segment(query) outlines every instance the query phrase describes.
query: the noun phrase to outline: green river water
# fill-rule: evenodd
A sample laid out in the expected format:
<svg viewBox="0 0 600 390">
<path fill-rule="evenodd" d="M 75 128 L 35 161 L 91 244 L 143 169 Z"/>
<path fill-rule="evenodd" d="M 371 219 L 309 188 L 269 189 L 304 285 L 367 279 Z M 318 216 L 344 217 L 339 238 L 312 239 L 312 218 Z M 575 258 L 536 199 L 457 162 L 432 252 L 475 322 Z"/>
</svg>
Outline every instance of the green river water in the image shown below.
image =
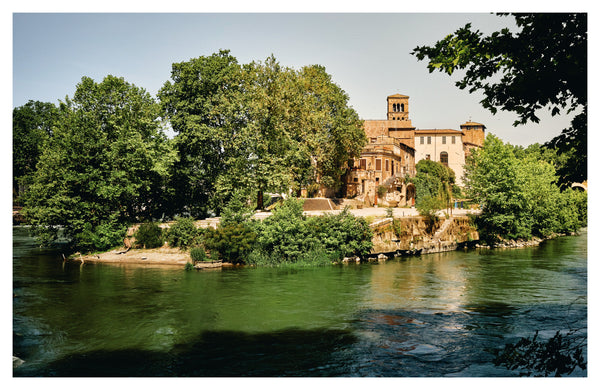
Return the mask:
<svg viewBox="0 0 600 390">
<path fill-rule="evenodd" d="M 460 251 L 397 259 L 375 264 L 356 264 L 299 269 L 245 268 L 186 272 L 182 268 L 63 263 L 60 253 L 38 249 L 24 228 L 13 228 L 13 354 L 26 362 L 13 370 L 13 376 L 199 376 L 203 377 L 274 376 L 396 376 L 471 377 L 514 376 L 519 373 L 492 365 L 493 350 L 539 331 L 541 337 L 552 337 L 557 330 L 580 329 L 587 335 L 587 234 L 553 239 L 536 248 Z M 586 371 L 577 370 L 573 376 L 588 376 Z"/>
</svg>

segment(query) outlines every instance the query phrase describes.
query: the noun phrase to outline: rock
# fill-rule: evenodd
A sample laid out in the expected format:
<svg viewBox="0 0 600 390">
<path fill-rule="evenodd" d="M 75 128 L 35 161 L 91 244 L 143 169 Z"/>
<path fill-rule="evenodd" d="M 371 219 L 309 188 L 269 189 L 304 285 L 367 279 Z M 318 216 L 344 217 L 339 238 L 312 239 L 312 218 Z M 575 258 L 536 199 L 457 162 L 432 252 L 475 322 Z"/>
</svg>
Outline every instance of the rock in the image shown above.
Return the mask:
<svg viewBox="0 0 600 390">
<path fill-rule="evenodd" d="M 13 356 L 13 368 L 17 368 L 18 367 L 24 363 L 26 362 L 17 357 Z"/>
<path fill-rule="evenodd" d="M 380 254 L 377 256 L 377 260 L 380 261 L 385 261 L 389 258 L 387 256 L 383 254 Z"/>
</svg>

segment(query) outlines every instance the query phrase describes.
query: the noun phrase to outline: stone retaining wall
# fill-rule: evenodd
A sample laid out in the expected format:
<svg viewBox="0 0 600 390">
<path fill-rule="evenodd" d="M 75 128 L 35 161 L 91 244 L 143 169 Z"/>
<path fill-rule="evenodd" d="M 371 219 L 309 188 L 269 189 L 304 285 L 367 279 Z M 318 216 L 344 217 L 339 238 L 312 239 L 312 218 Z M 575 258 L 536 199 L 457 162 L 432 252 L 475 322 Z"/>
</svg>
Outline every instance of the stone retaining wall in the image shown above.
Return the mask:
<svg viewBox="0 0 600 390">
<path fill-rule="evenodd" d="M 449 222 L 445 223 L 446 219 L 441 219 L 435 223 L 430 223 L 426 217 L 417 217 L 387 218 L 371 225 L 374 233 L 372 254 L 403 252 L 426 253 L 432 253 L 455 250 L 459 247 L 474 244 L 479 240 L 479 234 L 470 221 L 469 217 L 459 216 L 450 218 Z"/>
</svg>

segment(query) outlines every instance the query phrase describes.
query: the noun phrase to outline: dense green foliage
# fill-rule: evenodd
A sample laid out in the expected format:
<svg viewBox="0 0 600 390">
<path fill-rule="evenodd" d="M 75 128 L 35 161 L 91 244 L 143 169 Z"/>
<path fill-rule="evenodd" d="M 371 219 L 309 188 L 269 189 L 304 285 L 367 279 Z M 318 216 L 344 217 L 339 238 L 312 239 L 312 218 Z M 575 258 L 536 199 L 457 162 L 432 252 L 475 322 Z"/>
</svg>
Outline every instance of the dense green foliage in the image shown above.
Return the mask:
<svg viewBox="0 0 600 390">
<path fill-rule="evenodd" d="M 449 207 L 453 196 L 452 192 L 455 182 L 455 174 L 453 170 L 441 163 L 430 160 L 421 160 L 416 165 L 417 173 L 415 177 L 408 179 L 415 185 L 416 197 L 416 207 L 420 214 L 428 217 L 433 220 L 436 220 L 436 211 Z"/>
<path fill-rule="evenodd" d="M 43 245 L 57 239 L 59 229 L 75 248 L 88 250 L 105 248 L 119 243 L 124 226 L 144 220 L 168 219 L 177 216 L 205 217 L 223 212 L 225 221 L 229 218 L 225 206 L 235 200 L 246 208 L 264 208 L 263 194 L 298 192 L 303 188 L 336 187 L 349 160 L 359 155 L 366 140 L 358 115 L 348 104 L 348 95 L 334 83 L 323 67 L 315 65 L 296 70 L 281 66 L 272 55 L 263 63 L 257 62 L 241 65 L 226 51 L 204 56 L 173 65 L 171 77 L 159 92 L 160 105 L 144 90 L 113 76 L 107 76 L 100 84 L 87 77 L 82 78 L 72 99 L 68 98 L 57 108 L 48 103 L 32 102 L 13 111 L 14 195 L 25 190 L 23 214 Z M 169 141 L 164 134 L 162 118 L 166 119 L 177 135 Z M 171 239 L 178 246 L 191 245 L 175 231 Z M 240 223 L 249 216 L 239 214 Z"/>
<path fill-rule="evenodd" d="M 463 78 L 455 83 L 461 89 L 469 87 L 469 92 L 482 91 L 484 96 L 481 104 L 493 113 L 499 109 L 515 112 L 519 117 L 513 125 L 524 124 L 530 121 L 537 123 L 539 119 L 536 113 L 545 106 L 553 116 L 565 112 L 580 111 L 572 120 L 571 126 L 546 145 L 567 156 L 566 164 L 559 171 L 561 183 L 580 182 L 587 179 L 587 14 L 535 13 L 533 14 L 513 14 L 519 30 L 516 34 L 507 29 L 484 36 L 480 31 L 472 31 L 470 23 L 431 46 L 416 47 L 412 53 L 420 60 L 428 58 L 428 71 L 440 70 L 451 75 L 456 70 L 465 70 Z"/>
<path fill-rule="evenodd" d="M 13 126 L 12 130 L 13 152 L 13 198 L 22 194 L 24 188 L 30 184 L 45 143 L 50 139 L 58 118 L 58 110 L 56 106 L 51 103 L 47 103 L 36 101 L 29 101 L 26 105 L 13 109 Z"/>
<path fill-rule="evenodd" d="M 555 170 L 552 164 L 539 159 L 533 154 L 524 154 L 522 158 L 517 157 L 512 146 L 504 144 L 500 139 L 491 134 L 486 137 L 483 149 L 474 151 L 465 168 L 466 185 L 469 195 L 481 205 L 482 213 L 476 220 L 483 240 L 493 242 L 503 239 L 527 239 L 533 236 L 544 238 L 554 233 L 566 233 L 576 231 L 581 227 L 587 225 L 587 195 L 583 192 L 576 192 L 570 189 L 561 192 L 556 184 Z"/>
<path fill-rule="evenodd" d="M 170 247 L 178 247 L 185 249 L 192 247 L 200 243 L 203 233 L 203 229 L 196 228 L 195 223 L 193 218 L 178 217 L 173 225 L 166 231 L 166 238 Z"/>
<path fill-rule="evenodd" d="M 252 251 L 256 238 L 256 234 L 248 225 L 241 223 L 231 222 L 229 223 L 221 224 L 217 229 L 209 228 L 206 231 L 204 237 L 204 245 L 210 251 L 212 259 L 216 256 L 225 261 L 233 263 L 244 263 L 246 256 Z"/>
<path fill-rule="evenodd" d="M 207 261 L 207 257 L 204 248 L 200 247 L 195 247 L 190 249 L 190 256 L 193 262 L 198 262 Z"/>
<path fill-rule="evenodd" d="M 257 232 L 257 244 L 255 248 L 256 253 L 251 257 L 250 262 L 259 262 L 274 265 L 282 263 L 309 263 L 313 262 L 322 263 L 330 263 L 346 256 L 355 255 L 361 256 L 367 254 L 372 246 L 372 233 L 364 219 L 355 217 L 346 210 L 338 214 L 315 217 L 307 217 L 303 215 L 302 200 L 292 198 L 287 200 L 274 211 L 272 215 L 263 221 L 252 225 Z"/>
<path fill-rule="evenodd" d="M 162 229 L 156 223 L 152 222 L 148 222 L 140 225 L 134 236 L 136 240 L 136 246 L 149 249 L 163 246 L 163 238 Z"/>
<path fill-rule="evenodd" d="M 349 159 L 358 156 L 366 139 L 356 112 L 348 106 L 348 95 L 333 83 L 323 67 L 312 66 L 296 71 L 282 66 L 271 56 L 263 63 L 238 64 L 237 60 L 225 50 L 207 57 L 200 57 L 173 65 L 172 80 L 165 83 L 159 94 L 165 113 L 177 135 L 174 140 L 180 159 L 175 165 L 171 186 L 175 196 L 173 206 L 176 212 L 188 212 L 193 216 L 203 216 L 212 211 L 219 213 L 235 192 L 244 192 L 247 196 L 256 195 L 256 208 L 263 208 L 263 192 L 286 192 L 290 189 L 296 191 L 316 182 L 331 186 L 340 185 L 340 177 Z"/>
<path fill-rule="evenodd" d="M 64 226 L 63 234 L 75 247 L 104 249 L 118 243 L 123 237 L 117 237 L 116 233 L 121 232 L 124 226 L 138 218 L 148 219 L 161 209 L 160 196 L 167 165 L 172 157 L 158 119 L 159 107 L 147 92 L 113 76 L 107 76 L 100 84 L 85 76 L 78 85 L 73 99 L 61 104 L 51 137 L 45 144 L 30 186 L 24 197 L 24 213 L 27 220 L 34 228 L 35 234 L 44 244 L 56 239 L 59 226 Z"/>
</svg>

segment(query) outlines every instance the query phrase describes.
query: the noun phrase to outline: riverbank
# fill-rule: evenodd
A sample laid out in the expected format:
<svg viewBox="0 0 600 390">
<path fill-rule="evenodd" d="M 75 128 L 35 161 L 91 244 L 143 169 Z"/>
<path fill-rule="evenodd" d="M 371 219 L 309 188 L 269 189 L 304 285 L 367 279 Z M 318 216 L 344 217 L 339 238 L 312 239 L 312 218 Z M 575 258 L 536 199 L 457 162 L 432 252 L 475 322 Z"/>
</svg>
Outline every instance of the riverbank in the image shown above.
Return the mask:
<svg viewBox="0 0 600 390">
<path fill-rule="evenodd" d="M 131 249 L 127 251 L 123 248 L 102 253 L 87 255 L 75 254 L 70 256 L 70 260 L 85 263 L 133 264 L 138 265 L 162 265 L 182 267 L 186 264 L 192 262 L 189 252 L 180 249 L 164 246 L 160 248 L 150 249 Z M 200 269 L 220 268 L 224 266 L 233 266 L 229 263 L 215 262 L 199 262 L 195 264 L 195 268 Z"/>
<path fill-rule="evenodd" d="M 445 218 L 441 218 L 432 226 L 425 218 L 415 215 L 416 209 L 394 209 L 394 218 L 385 217 L 387 210 L 380 208 L 370 208 L 359 210 L 350 210 L 358 216 L 365 217 L 371 220 L 370 226 L 373 231 L 373 250 L 361 260 L 365 261 L 398 256 L 427 254 L 452 251 L 465 247 L 472 248 L 492 249 L 499 248 L 517 248 L 529 246 L 536 246 L 542 243 L 545 239 L 533 238 L 529 240 L 507 241 L 491 246 L 479 244 L 479 235 L 468 216 L 472 211 L 454 209 L 452 215 Z M 146 265 L 165 265 L 182 267 L 189 263 L 193 263 L 189 251 L 169 247 L 166 243 L 163 247 L 155 249 L 131 249 L 121 248 L 107 252 L 88 255 L 75 254 L 71 256 L 70 260 L 93 263 L 131 264 Z M 195 268 L 202 269 L 219 268 L 233 264 L 218 262 L 201 262 L 195 263 Z M 260 213 L 254 217 L 262 220 L 267 217 L 266 213 Z M 209 223 L 218 225 L 218 218 L 211 218 Z M 205 221 L 196 221 L 197 227 L 204 227 Z M 311 215 L 323 214 L 327 211 L 316 212 L 304 213 Z M 128 232 L 129 239 L 133 239 L 133 234 Z M 168 224 L 164 224 L 163 228 L 169 228 Z M 130 228 L 131 232 L 136 229 Z"/>
</svg>

